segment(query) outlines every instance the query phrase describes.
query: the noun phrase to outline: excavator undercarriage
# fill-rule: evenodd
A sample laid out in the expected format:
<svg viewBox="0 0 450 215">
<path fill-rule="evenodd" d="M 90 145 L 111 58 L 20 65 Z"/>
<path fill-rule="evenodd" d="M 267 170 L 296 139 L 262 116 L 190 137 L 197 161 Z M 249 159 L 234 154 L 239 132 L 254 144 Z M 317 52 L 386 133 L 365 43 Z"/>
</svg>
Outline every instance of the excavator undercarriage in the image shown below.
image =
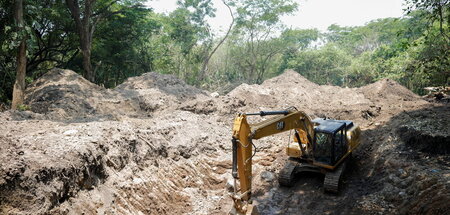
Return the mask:
<svg viewBox="0 0 450 215">
<path fill-rule="evenodd" d="M 339 165 L 333 170 L 328 170 L 324 168 L 319 167 L 302 160 L 294 158 L 289 158 L 284 167 L 279 171 L 278 180 L 280 186 L 291 187 L 295 185 L 297 175 L 302 172 L 309 172 L 320 173 L 325 175 L 324 183 L 323 185 L 324 191 L 332 193 L 338 193 L 340 189 L 341 182 L 342 176 L 346 168 L 348 162 L 351 158 L 349 157 Z"/>
</svg>

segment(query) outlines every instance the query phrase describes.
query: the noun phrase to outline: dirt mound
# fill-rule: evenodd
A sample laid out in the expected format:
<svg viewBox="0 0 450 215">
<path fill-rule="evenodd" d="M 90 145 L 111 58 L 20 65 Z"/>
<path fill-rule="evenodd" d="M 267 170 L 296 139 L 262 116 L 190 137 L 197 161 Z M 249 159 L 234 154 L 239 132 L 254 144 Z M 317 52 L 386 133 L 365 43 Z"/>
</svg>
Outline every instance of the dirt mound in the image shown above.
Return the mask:
<svg viewBox="0 0 450 215">
<path fill-rule="evenodd" d="M 298 101 L 303 100 L 305 104 L 309 104 L 319 92 L 317 91 L 318 85 L 311 82 L 296 72 L 291 70 L 288 70 L 281 75 L 265 81 L 260 85 L 253 85 L 243 84 L 231 91 L 228 95 L 232 97 L 243 98 L 249 103 L 252 104 L 264 105 L 270 108 L 284 106 L 288 106 L 294 103 L 303 103 Z M 294 98 L 298 98 L 298 100 L 289 100 Z"/>
<path fill-rule="evenodd" d="M 146 73 L 140 76 L 130 78 L 126 81 L 118 86 L 114 89 L 120 98 L 128 100 L 140 109 L 148 113 L 154 112 L 160 110 L 173 110 L 184 101 L 192 100 L 199 97 L 204 98 L 208 96 L 207 92 L 186 84 L 185 82 L 172 75 L 168 75 L 152 72 Z"/>
<path fill-rule="evenodd" d="M 39 79 L 27 89 L 25 103 L 30 106 L 32 111 L 36 113 L 43 114 L 43 116 L 33 116 L 39 118 L 56 120 L 67 119 L 94 119 L 98 118 L 109 119 L 116 119 L 124 116 L 133 117 L 144 117 L 151 116 L 155 111 L 168 110 L 174 110 L 178 105 L 184 101 L 207 95 L 206 92 L 186 84 L 182 81 L 171 75 L 164 75 L 156 73 L 149 73 L 129 79 L 115 89 L 111 90 L 100 87 L 88 81 L 78 74 L 69 70 L 53 69 Z"/>
<path fill-rule="evenodd" d="M 279 110 L 294 106 L 301 110 L 305 111 L 313 117 L 329 117 L 339 119 L 352 119 L 360 123 L 369 120 L 374 120 L 379 116 L 385 114 L 395 114 L 405 106 L 410 107 L 419 106 L 428 104 L 429 103 L 413 93 L 396 82 L 388 79 L 382 80 L 361 88 L 344 88 L 335 86 L 323 85 L 318 85 L 308 80 L 293 70 L 288 70 L 279 76 L 264 81 L 261 85 L 256 85 L 242 84 L 226 95 L 215 98 L 203 98 L 196 100 L 192 100 L 182 104 L 180 109 L 198 113 L 202 113 L 209 114 L 215 112 L 223 114 L 242 112 L 253 112 L 263 110 Z"/>
<path fill-rule="evenodd" d="M 243 98 L 250 103 L 255 104 L 259 106 L 263 105 L 271 108 L 283 106 L 298 106 L 303 110 L 311 110 L 319 108 L 322 109 L 333 108 L 331 102 L 341 105 L 355 105 L 353 104 L 368 102 L 360 95 L 356 94 L 351 90 L 330 86 L 321 86 L 311 82 L 296 72 L 291 70 L 289 70 L 277 77 L 267 80 L 260 85 L 251 85 L 243 84 L 228 94 L 235 97 Z"/>
<path fill-rule="evenodd" d="M 290 106 L 294 105 L 299 107 L 304 110 L 310 110 L 314 112 L 314 110 L 344 109 L 348 110 L 356 106 L 363 108 L 362 106 L 375 106 L 375 103 L 383 103 L 394 104 L 400 101 L 418 101 L 423 104 L 425 101 L 409 90 L 392 80 L 385 79 L 360 88 L 343 88 L 335 86 L 323 85 L 318 85 L 313 83 L 294 71 L 288 70 L 280 76 L 267 80 L 260 85 L 250 85 L 244 84 L 229 93 L 230 96 L 242 98 L 250 103 L 270 107 Z"/>
<path fill-rule="evenodd" d="M 126 214 L 141 212 L 147 214 L 167 214 L 191 212 L 205 215 L 216 208 L 226 197 L 222 195 L 226 179 L 228 162 L 221 148 L 221 135 L 226 133 L 228 126 L 224 123 L 218 123 L 218 117 L 203 116 L 184 111 L 176 111 L 175 113 L 144 120 L 126 121 L 115 121 L 80 123 L 65 123 L 42 120 L 36 121 L 14 121 L 15 129 L 9 130 L 8 136 L 0 135 L 0 142 L 2 146 L 0 153 L 0 214 L 64 214 L 68 212 L 79 214 L 115 213 Z M 7 129 L 9 122 L 0 122 L 0 129 Z M 213 123 L 222 125 L 210 127 Z M 193 130 L 205 132 L 191 132 Z"/>
<path fill-rule="evenodd" d="M 280 76 L 267 80 L 260 85 L 251 85 L 243 84 L 232 91 L 227 95 L 244 100 L 248 108 L 246 111 L 253 111 L 279 109 L 287 108 L 293 106 L 310 114 L 314 117 L 330 117 L 339 119 L 350 118 L 357 118 L 370 112 L 372 117 L 376 115 L 380 110 L 378 106 L 368 99 L 359 91 L 352 88 L 343 88 L 335 86 L 319 85 L 313 83 L 294 71 L 288 70 Z"/>
<path fill-rule="evenodd" d="M 373 161 L 364 162 L 366 168 L 370 168 L 368 174 L 370 178 L 375 179 L 378 189 L 372 193 L 372 197 L 360 202 L 369 205 L 383 205 L 380 209 L 389 211 L 394 214 L 440 214 L 448 209 L 448 204 L 441 204 L 449 199 L 449 196 L 444 194 L 450 192 L 450 170 L 448 170 L 450 154 L 444 151 L 444 146 L 448 141 L 448 119 L 441 117 L 448 114 L 449 107 L 429 104 L 418 109 L 417 108 L 400 111 L 385 123 L 365 131 L 363 136 L 367 138 L 364 142 L 368 159 Z M 444 140 L 444 142 L 436 142 L 437 139 Z M 436 152 L 437 148 L 441 152 Z M 414 141 L 420 139 L 420 142 Z"/>
<path fill-rule="evenodd" d="M 150 72 L 136 77 L 132 77 L 128 79 L 123 83 L 117 86 L 115 89 L 120 90 L 128 90 L 143 91 L 151 89 L 157 89 L 161 91 L 165 94 L 172 95 L 181 100 L 191 99 L 196 96 L 200 94 L 206 95 L 206 92 L 192 86 L 188 85 L 183 81 L 173 75 L 160 74 L 155 72 Z"/>
<path fill-rule="evenodd" d="M 284 73 L 276 77 L 267 80 L 262 83 L 263 86 L 271 87 L 276 86 L 280 86 L 283 88 L 291 87 L 296 85 L 300 85 L 304 89 L 313 89 L 318 87 L 319 85 L 312 82 L 307 79 L 294 70 L 286 70 Z"/>
<path fill-rule="evenodd" d="M 360 92 L 364 94 L 368 98 L 375 101 L 380 100 L 386 99 L 393 100 L 408 101 L 421 100 L 421 98 L 405 87 L 401 85 L 397 82 L 393 80 L 389 79 L 384 79 L 360 88 Z"/>
<path fill-rule="evenodd" d="M 98 98 L 102 98 L 106 90 L 88 81 L 81 76 L 74 72 L 69 70 L 53 69 L 44 75 L 31 85 L 26 91 L 25 103 L 30 106 L 33 112 L 44 114 L 49 114 L 49 118 L 58 118 L 73 117 L 77 116 L 82 117 L 92 115 L 97 113 L 96 105 L 98 102 Z"/>
</svg>

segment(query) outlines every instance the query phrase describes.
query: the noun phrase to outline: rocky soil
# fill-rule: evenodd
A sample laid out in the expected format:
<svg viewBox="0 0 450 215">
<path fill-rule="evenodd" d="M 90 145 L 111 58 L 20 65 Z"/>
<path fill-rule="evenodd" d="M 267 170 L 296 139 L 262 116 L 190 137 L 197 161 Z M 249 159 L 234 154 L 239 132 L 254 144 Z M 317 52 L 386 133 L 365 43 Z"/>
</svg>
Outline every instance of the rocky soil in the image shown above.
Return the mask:
<svg viewBox="0 0 450 215">
<path fill-rule="evenodd" d="M 149 73 L 128 80 L 114 89 L 105 89 L 87 81 L 73 71 L 56 69 L 49 72 L 30 86 L 26 93 L 26 102 L 31 110 L 19 112 L 7 111 L 0 113 L 0 214 L 225 214 L 232 206 L 226 186 L 231 177 L 231 125 L 235 114 L 239 112 L 256 112 L 262 110 L 279 110 L 294 106 L 314 117 L 325 117 L 354 120 L 363 130 L 363 141 L 356 153 L 345 178 L 343 190 L 339 195 L 323 194 L 323 175 L 300 174 L 296 186 L 290 189 L 279 187 L 276 177 L 286 159 L 283 149 L 289 142 L 289 133 L 265 138 L 255 142 L 258 152 L 254 159 L 254 202 L 262 214 L 446 214 L 450 209 L 450 137 L 450 107 L 448 103 L 428 102 L 391 80 L 384 80 L 359 88 L 342 88 L 334 86 L 318 86 L 292 70 L 258 85 L 242 84 L 226 95 L 207 92 L 188 85 L 173 76 Z M 261 117 L 253 117 L 251 121 L 259 121 Z"/>
</svg>

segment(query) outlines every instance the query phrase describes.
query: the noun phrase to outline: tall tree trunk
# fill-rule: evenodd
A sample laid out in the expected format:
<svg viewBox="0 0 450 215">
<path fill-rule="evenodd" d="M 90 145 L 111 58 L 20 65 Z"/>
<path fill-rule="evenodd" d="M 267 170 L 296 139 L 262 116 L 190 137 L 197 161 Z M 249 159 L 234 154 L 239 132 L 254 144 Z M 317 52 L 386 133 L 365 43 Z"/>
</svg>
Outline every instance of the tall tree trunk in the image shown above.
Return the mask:
<svg viewBox="0 0 450 215">
<path fill-rule="evenodd" d="M 81 50 L 83 57 L 83 63 L 82 61 L 83 68 L 85 72 L 85 76 L 89 81 L 94 82 L 95 80 L 95 78 L 91 62 L 91 49 L 89 43 L 88 45 L 86 41 L 85 42 L 81 42 L 82 46 Z"/>
<path fill-rule="evenodd" d="M 13 90 L 12 109 L 15 110 L 17 109 L 19 105 L 23 104 L 24 98 L 25 85 L 26 63 L 26 38 L 27 37 L 23 36 L 20 43 L 17 56 L 16 80 L 14 86 Z M 18 26 L 19 32 L 23 32 L 24 27 L 23 14 L 23 0 L 15 0 L 15 21 Z"/>
<path fill-rule="evenodd" d="M 82 63 L 84 71 L 84 77 L 90 81 L 94 82 L 95 76 L 92 68 L 91 59 L 91 52 L 92 38 L 96 23 L 92 20 L 93 6 L 97 0 L 84 0 L 84 10 L 81 15 L 79 1 L 77 0 L 66 0 L 66 3 L 70 11 L 72 17 L 75 23 L 76 28 L 80 39 L 80 49 L 82 53 L 83 59 L 83 63 Z"/>
</svg>

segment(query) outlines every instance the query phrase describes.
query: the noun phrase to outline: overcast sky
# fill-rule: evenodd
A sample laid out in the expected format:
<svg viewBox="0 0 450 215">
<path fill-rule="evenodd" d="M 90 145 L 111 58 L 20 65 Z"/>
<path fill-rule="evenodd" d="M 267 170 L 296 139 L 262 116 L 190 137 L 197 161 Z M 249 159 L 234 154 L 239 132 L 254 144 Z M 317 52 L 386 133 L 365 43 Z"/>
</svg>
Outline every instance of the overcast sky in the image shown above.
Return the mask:
<svg viewBox="0 0 450 215">
<path fill-rule="evenodd" d="M 289 27 L 296 28 L 317 28 L 324 31 L 332 24 L 337 24 L 343 26 L 358 26 L 363 25 L 368 22 L 379 18 L 394 17 L 401 17 L 403 14 L 403 8 L 404 0 L 297 0 L 299 5 L 298 10 L 295 14 L 288 16 L 282 18 L 282 22 Z M 224 31 L 232 20 L 226 7 L 223 4 L 221 0 L 212 0 L 216 9 L 217 7 L 216 17 L 208 21 L 215 31 Z M 176 0 L 151 0 L 146 4 L 159 13 L 168 13 L 172 11 L 177 7 Z"/>
</svg>

